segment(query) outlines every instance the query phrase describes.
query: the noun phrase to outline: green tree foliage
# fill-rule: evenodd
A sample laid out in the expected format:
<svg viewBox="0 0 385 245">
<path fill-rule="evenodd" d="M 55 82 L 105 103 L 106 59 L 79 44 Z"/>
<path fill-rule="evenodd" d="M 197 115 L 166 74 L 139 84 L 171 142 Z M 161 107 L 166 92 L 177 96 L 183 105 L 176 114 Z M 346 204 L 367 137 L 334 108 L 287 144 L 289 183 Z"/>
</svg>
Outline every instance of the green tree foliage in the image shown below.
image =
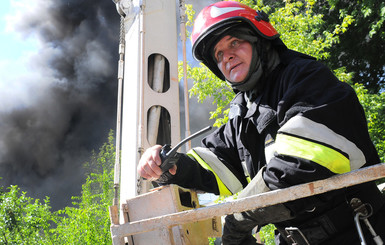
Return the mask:
<svg viewBox="0 0 385 245">
<path fill-rule="evenodd" d="M 219 126 L 227 122 L 228 108 L 228 104 L 234 96 L 234 94 L 230 86 L 226 83 L 219 79 L 205 66 L 201 65 L 200 67 L 192 67 L 188 66 L 187 69 L 188 78 L 194 80 L 194 84 L 190 91 L 190 96 L 196 96 L 199 102 L 203 103 L 205 101 L 209 98 L 213 98 L 213 104 L 217 105 L 215 111 L 210 112 L 210 119 L 216 119 L 214 126 Z M 181 65 L 178 66 L 179 72 L 179 78 L 183 74 Z M 209 83 L 205 81 L 210 81 Z"/>
<path fill-rule="evenodd" d="M 385 112 L 385 94 L 384 92 L 376 94 L 372 94 L 368 93 L 368 89 L 367 89 L 361 84 L 355 84 L 354 87 L 358 97 L 365 110 L 367 118 L 369 132 L 372 140 L 376 147 L 381 159 L 381 162 L 385 162 L 385 122 L 384 118 Z"/>
<path fill-rule="evenodd" d="M 261 228 L 261 229 L 259 232 L 259 236 L 260 236 L 263 243 L 263 244 L 268 245 L 274 245 L 275 243 L 275 239 L 274 232 L 276 228 L 275 227 L 273 224 L 269 224 L 265 226 Z"/>
<path fill-rule="evenodd" d="M 67 207 L 57 212 L 58 215 L 55 221 L 57 227 L 52 230 L 55 245 L 62 244 L 111 244 L 110 226 L 110 222 L 108 210 L 113 197 L 113 169 L 115 152 L 114 139 L 112 132 L 110 132 L 107 143 L 102 146 L 99 153 L 92 153 L 91 161 L 85 164 L 88 173 L 86 182 L 82 187 L 82 195 L 79 197 L 74 197 L 73 207 Z"/>
<path fill-rule="evenodd" d="M 320 29 L 324 23 L 323 16 L 322 14 L 316 14 L 313 10 L 315 3 L 316 2 L 311 0 L 304 2 L 300 1 L 296 2 L 287 1 L 284 7 L 275 9 L 270 15 L 271 22 L 280 34 L 281 32 L 281 38 L 288 48 L 307 54 L 321 60 L 327 59 L 330 55 L 328 51 L 334 44 L 339 43 L 339 35 L 347 31 L 349 27 L 354 21 L 353 16 L 347 15 L 330 30 L 324 31 L 320 34 Z M 271 8 L 268 6 L 260 6 L 265 12 L 271 12 Z"/>
<path fill-rule="evenodd" d="M 327 28 L 334 23 L 337 19 L 342 18 L 347 15 L 351 15 L 355 20 L 354 24 L 341 37 L 341 43 L 337 46 L 331 47 L 328 62 L 330 66 L 335 67 L 343 65 L 350 71 L 354 71 L 353 80 L 357 83 L 363 84 L 368 90 L 368 92 L 375 93 L 385 88 L 385 53 L 381 51 L 385 49 L 385 2 L 376 0 L 361 0 L 357 1 L 341 0 L 325 0 L 317 3 L 320 12 L 324 14 Z"/>
<path fill-rule="evenodd" d="M 0 244 L 16 244 L 14 245 L 28 244 L 37 245 L 50 243 L 50 235 L 49 231 L 51 227 L 51 221 L 53 220 L 53 216 L 50 210 L 49 200 L 47 197 L 42 203 L 40 200 L 29 197 L 16 186 L 10 186 L 6 191 L 2 191 L 0 197 Z"/>
<path fill-rule="evenodd" d="M 21 192 L 17 186 L 12 186 L 4 190 L 0 189 L 0 244 L 13 244 L 17 245 L 26 244 L 39 245 L 46 244 L 50 245 L 71 244 L 77 245 L 94 244 L 111 244 L 110 223 L 108 209 L 113 197 L 113 169 L 115 150 L 113 134 L 111 131 L 107 142 L 100 149 L 99 153 L 93 152 L 91 159 L 85 166 L 87 174 L 86 182 L 82 185 L 82 192 L 81 196 L 73 197 L 73 206 L 65 208 L 52 213 L 48 197 L 42 202 L 27 196 L 25 192 Z"/>
<path fill-rule="evenodd" d="M 338 22 L 350 16 L 356 21 L 348 29 L 342 24 L 339 26 L 344 33 L 339 33 L 341 42 L 337 45 L 331 46 L 329 50 L 329 56 L 326 61 L 330 67 L 334 69 L 344 65 L 350 71 L 354 71 L 353 80 L 357 83 L 365 85 L 369 92 L 374 93 L 379 91 L 385 87 L 385 53 L 380 51 L 385 49 L 385 2 L 376 0 L 361 0 L 357 1 L 343 0 L 313 0 L 313 11 L 322 17 L 324 23 L 319 30 L 319 34 L 325 31 L 333 32 Z M 258 0 L 258 2 L 262 2 L 274 9 L 283 8 L 290 1 Z"/>
</svg>

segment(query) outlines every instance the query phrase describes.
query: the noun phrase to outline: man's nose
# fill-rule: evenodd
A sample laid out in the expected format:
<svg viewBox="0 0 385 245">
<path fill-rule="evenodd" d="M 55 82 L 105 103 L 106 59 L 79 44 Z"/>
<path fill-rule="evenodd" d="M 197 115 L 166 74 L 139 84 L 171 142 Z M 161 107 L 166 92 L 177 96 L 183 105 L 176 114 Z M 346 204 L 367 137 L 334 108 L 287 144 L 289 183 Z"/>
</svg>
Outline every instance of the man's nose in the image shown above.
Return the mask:
<svg viewBox="0 0 385 245">
<path fill-rule="evenodd" d="M 235 56 L 234 52 L 231 50 L 226 50 L 228 51 L 224 51 L 223 56 L 223 60 L 226 62 L 231 61 Z"/>
</svg>

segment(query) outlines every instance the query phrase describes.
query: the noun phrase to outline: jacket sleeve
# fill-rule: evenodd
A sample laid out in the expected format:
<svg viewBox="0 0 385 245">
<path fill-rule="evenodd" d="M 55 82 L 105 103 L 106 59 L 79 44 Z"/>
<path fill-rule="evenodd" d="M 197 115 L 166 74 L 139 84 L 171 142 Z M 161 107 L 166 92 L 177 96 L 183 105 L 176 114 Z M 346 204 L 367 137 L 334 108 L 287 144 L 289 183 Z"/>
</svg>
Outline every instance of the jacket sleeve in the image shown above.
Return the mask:
<svg viewBox="0 0 385 245">
<path fill-rule="evenodd" d="M 313 61 L 293 66 L 286 71 L 282 78 L 282 91 L 285 91 L 279 104 L 277 110 L 279 128 L 273 146 L 273 153 L 267 163 L 267 167 L 263 177 L 270 189 L 278 189 L 326 178 L 336 174 L 340 174 L 355 170 L 365 165 L 378 163 L 379 159 L 375 149 L 369 137 L 365 116 L 362 108 L 353 89 L 349 85 L 339 81 L 326 67 L 317 62 Z"/>
<path fill-rule="evenodd" d="M 230 122 L 224 125 L 202 140 L 202 147 L 196 147 L 191 150 L 177 162 L 177 173 L 166 183 L 174 183 L 187 188 L 193 188 L 223 196 L 233 195 L 243 189 L 247 184 L 247 182 L 238 152 L 236 139 L 237 135 L 234 131 L 234 119 Z"/>
<path fill-rule="evenodd" d="M 176 184 L 186 188 L 190 188 L 199 190 L 210 193 L 219 194 L 219 190 L 214 173 L 204 168 L 193 158 L 186 154 L 180 154 L 180 158 L 176 164 L 177 166 L 177 171 L 175 175 L 167 174 L 168 175 L 157 182 L 162 185 L 167 184 Z"/>
</svg>

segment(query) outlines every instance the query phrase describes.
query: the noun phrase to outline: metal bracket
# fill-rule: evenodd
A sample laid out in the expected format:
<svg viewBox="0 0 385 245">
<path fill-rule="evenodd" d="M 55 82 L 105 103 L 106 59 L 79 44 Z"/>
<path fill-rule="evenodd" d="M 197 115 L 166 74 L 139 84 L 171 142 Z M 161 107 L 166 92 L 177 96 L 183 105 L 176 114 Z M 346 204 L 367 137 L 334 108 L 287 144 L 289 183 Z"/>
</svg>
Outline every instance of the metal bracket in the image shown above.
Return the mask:
<svg viewBox="0 0 385 245">
<path fill-rule="evenodd" d="M 112 0 L 116 5 L 117 12 L 122 16 L 126 18 L 131 18 L 137 14 L 140 10 L 142 4 L 140 0 L 139 6 L 135 6 L 135 5 L 133 0 Z"/>
<path fill-rule="evenodd" d="M 285 230 L 287 234 L 287 238 L 291 240 L 292 241 L 292 245 L 310 245 L 310 244 L 305 236 L 301 231 L 301 230 L 296 227 L 286 227 Z"/>
<path fill-rule="evenodd" d="M 360 240 L 362 245 L 366 245 L 366 243 L 362 229 L 360 224 L 360 220 L 362 220 L 371 234 L 375 243 L 378 245 L 383 245 L 383 242 L 380 236 L 377 235 L 371 224 L 368 219 L 372 214 L 372 208 L 370 204 L 363 204 L 361 200 L 357 198 L 353 198 L 350 202 L 350 204 L 355 214 L 354 219 L 358 233 Z"/>
</svg>

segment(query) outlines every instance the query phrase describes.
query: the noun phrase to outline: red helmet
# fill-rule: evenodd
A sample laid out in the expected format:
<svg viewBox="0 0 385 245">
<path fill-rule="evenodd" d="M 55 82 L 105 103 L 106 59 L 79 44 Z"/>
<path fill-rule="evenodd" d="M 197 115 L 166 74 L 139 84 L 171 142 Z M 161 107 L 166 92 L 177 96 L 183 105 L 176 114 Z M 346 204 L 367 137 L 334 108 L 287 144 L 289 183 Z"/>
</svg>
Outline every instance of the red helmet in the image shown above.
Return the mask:
<svg viewBox="0 0 385 245">
<path fill-rule="evenodd" d="M 199 14 L 195 20 L 191 38 L 192 42 L 192 52 L 195 59 L 202 62 L 219 77 L 224 80 L 224 77 L 217 67 L 217 66 L 212 57 L 204 57 L 208 54 L 205 43 L 213 37 L 210 35 L 223 28 L 228 27 L 234 24 L 242 23 L 246 23 L 262 37 L 271 40 L 276 38 L 280 35 L 269 22 L 267 14 L 263 12 L 255 10 L 246 5 L 232 1 L 222 1 L 210 5 L 204 8 Z"/>
</svg>

